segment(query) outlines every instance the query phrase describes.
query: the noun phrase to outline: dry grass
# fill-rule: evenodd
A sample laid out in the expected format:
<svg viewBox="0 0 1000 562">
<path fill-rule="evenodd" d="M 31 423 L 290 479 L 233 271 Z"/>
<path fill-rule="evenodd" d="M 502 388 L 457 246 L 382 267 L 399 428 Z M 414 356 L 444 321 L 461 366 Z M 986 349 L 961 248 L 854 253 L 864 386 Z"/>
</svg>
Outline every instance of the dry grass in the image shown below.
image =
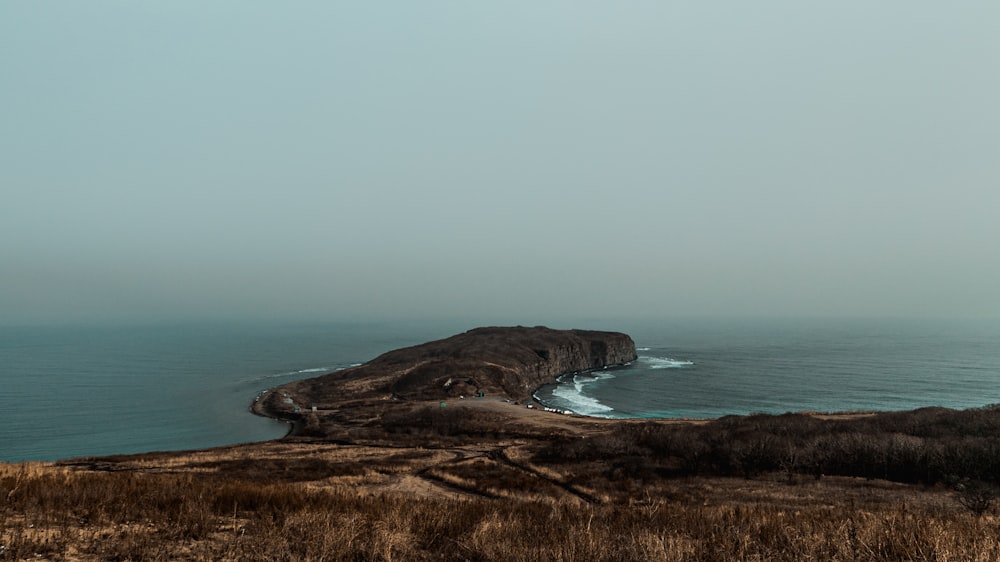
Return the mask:
<svg viewBox="0 0 1000 562">
<path fill-rule="evenodd" d="M 934 410 L 831 421 L 792 416 L 727 419 L 696 425 L 633 423 L 596 425 L 577 435 L 570 421 L 548 436 L 527 421 L 489 430 L 500 408 L 481 418 L 417 409 L 384 427 L 364 426 L 365 440 L 341 443 L 295 440 L 201 451 L 83 459 L 62 463 L 0 464 L 0 560 L 558 560 L 562 561 L 899 560 L 1000 560 L 1000 521 L 992 504 L 977 516 L 943 476 L 953 473 L 967 490 L 991 489 L 975 485 L 1000 464 L 1000 447 L 991 447 L 1000 421 L 996 408 L 951 414 Z M 813 473 L 817 462 L 835 470 L 818 479 Z M 907 468 L 909 458 L 923 463 L 919 473 Z"/>
<path fill-rule="evenodd" d="M 792 485 L 780 479 L 694 478 L 657 480 L 634 492 L 626 482 L 603 481 L 605 503 L 587 504 L 540 480 L 528 486 L 531 474 L 485 456 L 457 459 L 454 451 L 411 452 L 409 468 L 390 466 L 395 478 L 414 478 L 415 472 L 434 472 L 482 495 L 461 494 L 439 487 L 436 494 L 367 493 L 337 483 L 359 478 L 341 473 L 308 482 L 300 479 L 266 481 L 205 470 L 206 452 L 168 460 L 174 471 L 148 470 L 89 471 L 42 464 L 0 465 L 0 559 L 101 560 L 552 560 L 575 561 L 674 560 L 679 561 L 774 560 L 994 560 L 1000 557 L 1000 520 L 991 514 L 978 518 L 961 507 L 946 490 L 838 477 Z M 379 463 L 372 448 L 329 447 L 324 454 Z M 246 451 L 249 457 L 273 458 L 275 446 Z M 180 458 L 202 469 L 182 472 Z M 383 460 L 399 459 L 399 450 L 385 450 Z"/>
</svg>

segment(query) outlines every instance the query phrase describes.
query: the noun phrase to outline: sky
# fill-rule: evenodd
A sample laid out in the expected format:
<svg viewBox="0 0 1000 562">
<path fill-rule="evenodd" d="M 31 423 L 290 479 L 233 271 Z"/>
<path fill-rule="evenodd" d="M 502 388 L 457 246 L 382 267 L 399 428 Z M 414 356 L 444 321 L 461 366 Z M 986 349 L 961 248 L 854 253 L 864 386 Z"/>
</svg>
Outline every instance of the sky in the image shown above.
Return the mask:
<svg viewBox="0 0 1000 562">
<path fill-rule="evenodd" d="M 211 317 L 378 318 L 441 316 L 525 319 L 584 316 L 1000 316 L 1000 71 L 1000 3 L 967 1 L 716 2 L 555 0 L 380 2 L 220 0 L 36 2 L 18 0 L 0 3 L 0 314 L 5 322 Z"/>
</svg>

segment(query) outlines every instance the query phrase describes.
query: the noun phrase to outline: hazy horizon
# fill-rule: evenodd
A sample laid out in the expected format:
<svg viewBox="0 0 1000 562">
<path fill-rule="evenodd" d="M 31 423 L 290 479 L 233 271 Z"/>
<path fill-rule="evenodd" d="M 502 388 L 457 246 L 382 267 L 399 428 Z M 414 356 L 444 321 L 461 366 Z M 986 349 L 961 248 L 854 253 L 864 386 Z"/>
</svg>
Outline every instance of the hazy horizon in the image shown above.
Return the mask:
<svg viewBox="0 0 1000 562">
<path fill-rule="evenodd" d="M 85 3 L 4 3 L 0 13 L 0 323 L 215 318 L 329 319 L 455 317 L 532 323 L 555 319 L 643 316 L 896 317 L 1000 317 L 1000 219 L 1000 109 L 1000 75 L 992 71 L 1000 45 L 1000 3 L 881 2 L 715 4 L 660 2 L 367 3 L 149 2 L 98 0 Z"/>
</svg>

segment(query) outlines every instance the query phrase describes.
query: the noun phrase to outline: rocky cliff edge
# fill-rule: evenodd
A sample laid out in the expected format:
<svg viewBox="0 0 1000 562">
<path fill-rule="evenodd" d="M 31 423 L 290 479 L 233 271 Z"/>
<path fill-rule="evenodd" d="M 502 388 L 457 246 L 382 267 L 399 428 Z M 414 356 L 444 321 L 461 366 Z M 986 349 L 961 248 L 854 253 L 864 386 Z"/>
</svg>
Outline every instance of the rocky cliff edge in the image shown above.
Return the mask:
<svg viewBox="0 0 1000 562">
<path fill-rule="evenodd" d="M 483 327 L 444 339 L 388 352 L 360 366 L 285 385 L 266 394 L 254 406 L 255 412 L 284 417 L 299 411 L 330 410 L 373 401 L 437 400 L 460 396 L 474 396 L 479 392 L 493 396 L 500 395 L 513 400 L 527 400 L 534 390 L 564 374 L 624 364 L 636 359 L 635 343 L 625 333 L 583 330 L 556 330 L 543 327 Z"/>
</svg>

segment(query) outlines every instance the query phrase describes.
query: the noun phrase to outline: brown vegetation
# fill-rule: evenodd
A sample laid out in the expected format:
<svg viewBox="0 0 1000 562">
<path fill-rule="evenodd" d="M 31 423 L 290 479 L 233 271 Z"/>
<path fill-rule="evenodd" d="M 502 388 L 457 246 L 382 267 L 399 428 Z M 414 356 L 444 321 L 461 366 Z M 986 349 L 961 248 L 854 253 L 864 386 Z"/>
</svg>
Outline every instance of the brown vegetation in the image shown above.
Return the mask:
<svg viewBox="0 0 1000 562">
<path fill-rule="evenodd" d="M 993 560 L 1000 554 L 995 538 L 1000 527 L 993 516 L 978 518 L 943 501 L 940 493 L 846 479 L 795 486 L 765 480 L 752 483 L 730 479 L 664 480 L 632 496 L 619 494 L 611 501 L 595 504 L 550 498 L 541 490 L 514 490 L 511 497 L 360 495 L 349 489 L 288 482 L 265 483 L 215 475 L 132 472 L 84 472 L 52 467 L 3 467 L 0 485 L 4 493 L 3 559 L 160 560 L 616 560 Z M 488 476 L 468 463 L 469 479 Z"/>
<path fill-rule="evenodd" d="M 989 471 L 1000 459 L 1000 447 L 989 448 L 1000 413 L 993 408 L 958 412 L 938 409 L 825 420 L 806 415 L 730 417 L 699 424 L 625 421 L 602 422 L 535 412 L 504 404 L 481 408 L 472 402 L 461 408 L 415 408 L 397 413 L 384 429 L 368 426 L 365 439 L 341 443 L 303 438 L 195 452 L 80 459 L 59 464 L 0 464 L 0 559 L 103 560 L 820 560 L 993 560 L 1000 557 L 1000 519 L 993 513 Z"/>
<path fill-rule="evenodd" d="M 619 469 L 632 473 L 653 473 L 665 476 L 703 474 L 750 477 L 763 473 L 780 471 L 788 474 L 805 476 L 840 475 L 931 485 L 944 482 L 953 484 L 963 479 L 996 483 L 1000 475 L 1000 409 L 990 408 L 955 411 L 939 408 L 826 420 L 807 414 L 732 416 L 694 427 L 681 427 L 655 422 L 621 425 L 589 441 L 565 439 L 539 453 L 548 462 L 606 458 L 614 458 Z"/>
</svg>

